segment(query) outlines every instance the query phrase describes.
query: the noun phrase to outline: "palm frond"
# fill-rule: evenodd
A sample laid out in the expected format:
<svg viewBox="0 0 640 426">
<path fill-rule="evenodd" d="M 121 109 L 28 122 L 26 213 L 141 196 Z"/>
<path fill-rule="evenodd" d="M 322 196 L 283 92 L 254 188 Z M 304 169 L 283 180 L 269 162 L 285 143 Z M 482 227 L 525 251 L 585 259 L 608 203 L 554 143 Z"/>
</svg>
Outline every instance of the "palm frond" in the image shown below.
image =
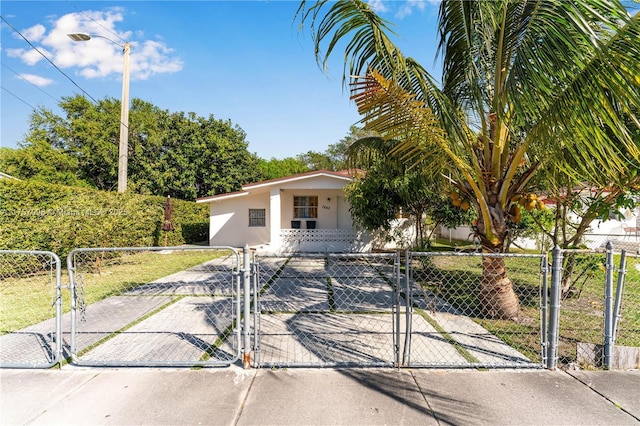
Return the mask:
<svg viewBox="0 0 640 426">
<path fill-rule="evenodd" d="M 365 77 L 352 84 L 352 98 L 355 102 L 359 112 L 364 117 L 361 121 L 366 129 L 377 132 L 386 141 L 393 140 L 398 142 L 389 151 L 389 155 L 398 157 L 406 163 L 426 165 L 431 164 L 431 170 L 440 165 L 439 174 L 443 163 L 455 164 L 456 168 L 470 170 L 469 165 L 459 153 L 454 152 L 445 132 L 441 127 L 438 119 L 425 102 L 417 99 L 415 95 L 409 93 L 393 81 L 387 80 L 374 69 Z"/>
<path fill-rule="evenodd" d="M 528 143 L 535 143 L 538 149 L 551 153 L 550 157 L 560 160 L 565 171 L 574 175 L 583 174 L 583 178 L 596 182 L 601 182 L 622 173 L 630 167 L 631 162 L 637 163 L 640 158 L 640 147 L 638 141 L 633 139 L 628 121 L 639 128 L 640 93 L 640 15 L 636 15 L 612 36 L 601 43 L 590 59 L 572 79 L 544 104 L 546 108 L 538 113 L 539 118 L 528 132 Z"/>
<path fill-rule="evenodd" d="M 461 111 L 453 106 L 442 92 L 437 81 L 415 60 L 406 56 L 393 42 L 391 36 L 395 35 L 388 22 L 378 17 L 365 2 L 358 0 L 340 0 L 336 2 L 321 0 L 308 5 L 306 1 L 302 1 L 296 14 L 300 30 L 305 24 L 309 26 L 313 37 L 316 60 L 326 72 L 328 59 L 338 46 L 340 41 L 345 39 L 349 40 L 344 52 L 343 85 L 349 79 L 351 84 L 365 74 L 369 68 L 374 69 L 388 80 L 395 80 L 400 87 L 415 95 L 417 100 L 421 100 L 427 103 L 440 119 L 441 125 L 450 135 L 462 138 L 466 137 L 466 128 L 460 117 Z"/>
</svg>

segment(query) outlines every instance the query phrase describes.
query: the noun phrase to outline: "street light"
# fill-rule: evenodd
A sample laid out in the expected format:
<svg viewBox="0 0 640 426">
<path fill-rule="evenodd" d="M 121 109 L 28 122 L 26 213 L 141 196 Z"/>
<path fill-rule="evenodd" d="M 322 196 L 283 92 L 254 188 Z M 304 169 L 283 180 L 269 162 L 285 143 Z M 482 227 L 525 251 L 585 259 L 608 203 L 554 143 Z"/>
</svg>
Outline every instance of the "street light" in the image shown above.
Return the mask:
<svg viewBox="0 0 640 426">
<path fill-rule="evenodd" d="M 92 35 L 84 33 L 74 33 L 72 34 L 67 34 L 72 40 L 77 42 L 90 40 L 93 37 L 97 37 L 104 38 L 123 48 L 124 55 L 123 64 L 122 92 L 121 101 L 120 134 L 118 161 L 118 193 L 124 193 L 127 189 L 128 138 L 129 92 L 129 73 L 130 51 L 130 45 L 127 41 L 122 45 L 106 37 L 97 35 Z"/>
</svg>

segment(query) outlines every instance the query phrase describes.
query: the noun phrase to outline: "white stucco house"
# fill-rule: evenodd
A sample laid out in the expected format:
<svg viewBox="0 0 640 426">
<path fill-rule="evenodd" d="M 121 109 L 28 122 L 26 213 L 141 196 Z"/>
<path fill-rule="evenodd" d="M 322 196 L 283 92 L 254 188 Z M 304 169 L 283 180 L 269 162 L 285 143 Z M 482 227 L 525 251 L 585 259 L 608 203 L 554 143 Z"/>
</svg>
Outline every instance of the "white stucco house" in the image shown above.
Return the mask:
<svg viewBox="0 0 640 426">
<path fill-rule="evenodd" d="M 355 228 L 349 210 L 349 206 L 344 193 L 344 187 L 354 179 L 353 171 L 334 172 L 325 170 L 319 170 L 271 180 L 244 185 L 240 191 L 200 198 L 195 202 L 209 204 L 210 210 L 209 244 L 215 246 L 249 247 L 268 252 L 290 252 L 294 251 L 313 252 L 359 252 L 370 251 L 372 247 L 372 238 L 368 233 Z"/>
<path fill-rule="evenodd" d="M 611 242 L 615 249 L 623 249 L 635 253 L 640 252 L 640 205 L 632 209 L 627 209 L 623 211 L 624 219 L 610 219 L 605 221 L 598 219 L 593 221 L 583 239 L 585 246 L 590 249 L 599 249 L 604 248 L 607 242 Z M 472 236 L 473 232 L 470 226 L 461 226 L 452 230 L 443 226 L 439 231 L 440 238 L 449 238 L 453 240 L 473 241 Z M 529 249 L 540 249 L 538 241 L 528 238 L 520 238 L 515 241 L 519 247 Z"/>
</svg>

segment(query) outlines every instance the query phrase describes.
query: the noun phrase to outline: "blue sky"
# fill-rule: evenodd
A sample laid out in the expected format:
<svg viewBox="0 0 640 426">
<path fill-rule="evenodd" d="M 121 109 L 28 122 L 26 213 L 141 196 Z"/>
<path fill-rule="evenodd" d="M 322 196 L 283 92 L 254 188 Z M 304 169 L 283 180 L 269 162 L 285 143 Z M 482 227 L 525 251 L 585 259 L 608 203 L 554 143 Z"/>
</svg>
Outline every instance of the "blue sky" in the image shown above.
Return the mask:
<svg viewBox="0 0 640 426">
<path fill-rule="evenodd" d="M 293 20 L 299 1 L 38 1 L 4 1 L 0 4 L 2 17 L 50 59 L 68 78 L 48 62 L 4 21 L 1 26 L 1 146 L 16 147 L 28 130 L 28 120 L 33 108 L 46 107 L 58 113 L 57 102 L 60 98 L 85 92 L 95 99 L 121 96 L 122 48 L 101 37 L 85 42 L 73 42 L 65 35 L 73 31 L 101 35 L 120 43 L 131 42 L 131 71 L 130 96 L 140 98 L 172 112 L 184 111 L 231 121 L 246 132 L 250 151 L 265 159 L 291 157 L 311 150 L 321 152 L 347 135 L 350 126 L 360 119 L 342 83 L 342 51 L 336 52 L 325 75 L 316 63 L 308 27 L 300 34 Z M 376 0 L 369 3 L 386 19 L 394 23 L 399 37 L 395 40 L 407 54 L 416 58 L 429 69 L 433 64 L 436 46 L 437 1 L 404 1 Z"/>
</svg>

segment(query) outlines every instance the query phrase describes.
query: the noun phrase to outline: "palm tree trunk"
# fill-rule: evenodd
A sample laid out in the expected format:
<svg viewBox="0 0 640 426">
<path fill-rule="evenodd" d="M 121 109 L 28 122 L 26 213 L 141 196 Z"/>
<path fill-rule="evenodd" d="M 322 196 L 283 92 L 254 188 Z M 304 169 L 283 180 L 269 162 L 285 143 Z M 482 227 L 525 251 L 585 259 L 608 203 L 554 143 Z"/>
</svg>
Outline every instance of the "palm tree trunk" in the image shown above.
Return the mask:
<svg viewBox="0 0 640 426">
<path fill-rule="evenodd" d="M 479 299 L 482 312 L 483 315 L 490 318 L 507 319 L 516 319 L 519 312 L 519 300 L 513 289 L 513 282 L 509 279 L 506 268 L 504 257 L 495 257 L 488 255 L 484 255 L 482 262 L 482 279 L 480 285 Z"/>
</svg>

